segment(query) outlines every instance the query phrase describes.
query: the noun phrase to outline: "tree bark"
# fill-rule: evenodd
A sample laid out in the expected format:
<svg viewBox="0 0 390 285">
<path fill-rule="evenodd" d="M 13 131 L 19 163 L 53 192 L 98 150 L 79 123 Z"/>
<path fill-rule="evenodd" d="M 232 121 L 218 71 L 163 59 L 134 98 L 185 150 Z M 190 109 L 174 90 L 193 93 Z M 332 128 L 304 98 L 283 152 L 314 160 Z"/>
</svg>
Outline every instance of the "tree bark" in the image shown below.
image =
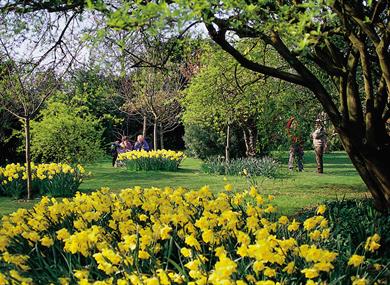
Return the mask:
<svg viewBox="0 0 390 285">
<path fill-rule="evenodd" d="M 230 141 L 231 133 L 230 135 L 231 129 L 230 131 L 230 126 L 228 123 L 227 127 L 226 138 L 225 155 L 225 159 L 226 163 L 229 163 L 230 161 Z"/>
<path fill-rule="evenodd" d="M 355 138 L 351 134 L 339 130 L 341 141 L 353 164 L 371 193 L 374 199 L 375 208 L 384 213 L 388 213 L 390 208 L 390 172 L 388 167 L 388 163 L 390 160 L 390 147 L 386 146 L 381 148 L 375 147 L 369 144 L 362 144 L 358 143 L 359 140 Z"/>
<path fill-rule="evenodd" d="M 256 154 L 256 149 L 258 132 L 256 124 L 256 120 L 252 118 L 251 117 L 243 127 L 243 133 L 246 149 L 246 156 L 249 157 L 254 157 Z"/>
<path fill-rule="evenodd" d="M 25 153 L 26 166 L 27 180 L 27 198 L 29 201 L 32 197 L 32 175 L 31 164 L 30 145 L 31 141 L 30 134 L 30 117 L 26 116 L 28 117 L 25 117 L 25 142 L 26 146 Z"/>
<path fill-rule="evenodd" d="M 162 123 L 160 123 L 160 148 L 163 149 L 164 149 L 164 133 Z"/>
<path fill-rule="evenodd" d="M 157 145 L 158 141 L 157 134 L 157 128 L 158 124 L 157 119 L 154 120 L 153 129 L 153 145 L 154 143 L 153 147 L 156 152 L 157 149 Z"/>
<path fill-rule="evenodd" d="M 146 137 L 147 120 L 147 117 L 145 116 L 143 116 L 143 131 L 142 133 L 143 137 Z"/>
</svg>

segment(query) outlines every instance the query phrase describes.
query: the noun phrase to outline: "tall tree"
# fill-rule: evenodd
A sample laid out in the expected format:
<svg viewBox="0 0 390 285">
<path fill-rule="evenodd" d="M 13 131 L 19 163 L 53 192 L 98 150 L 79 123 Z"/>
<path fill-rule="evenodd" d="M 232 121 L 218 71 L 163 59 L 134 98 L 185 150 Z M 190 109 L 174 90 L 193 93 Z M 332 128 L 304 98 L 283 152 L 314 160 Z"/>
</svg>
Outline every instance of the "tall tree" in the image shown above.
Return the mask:
<svg viewBox="0 0 390 285">
<path fill-rule="evenodd" d="M 390 207 L 390 173 L 387 165 L 390 158 L 390 137 L 384 125 L 390 116 L 389 100 L 390 86 L 390 28 L 389 1 L 383 0 L 362 1 L 344 0 L 292 0 L 270 1 L 245 1 L 225 0 L 223 1 L 205 1 L 193 3 L 192 1 L 154 1 L 135 6 L 121 5 L 112 15 L 119 15 L 121 28 L 133 27 L 136 14 L 139 26 L 166 29 L 169 23 L 176 22 L 179 28 L 189 22 L 199 21 L 203 22 L 211 38 L 243 66 L 251 70 L 303 86 L 312 91 L 328 115 L 339 135 L 344 147 L 357 170 L 373 196 L 377 208 L 386 212 Z M 271 64 L 264 64 L 262 60 L 253 59 L 235 45 L 233 40 L 238 37 L 257 39 L 272 47 L 284 60 L 289 70 L 281 70 Z M 338 96 L 337 101 L 328 87 L 324 84 L 319 73 L 331 79 L 337 88 Z M 313 72 L 313 63 L 318 72 Z"/>
<path fill-rule="evenodd" d="M 43 9 L 57 11 L 81 9 L 87 6 L 98 10 L 107 15 L 108 22 L 114 27 L 119 29 L 148 28 L 152 31 L 158 29 L 175 31 L 197 22 L 202 22 L 206 28 L 210 37 L 245 68 L 303 86 L 312 91 L 328 115 L 339 135 L 344 147 L 357 170 L 373 196 L 377 208 L 386 212 L 390 207 L 390 173 L 387 165 L 390 158 L 390 137 L 385 127 L 390 115 L 389 101 L 390 85 L 390 1 L 384 0 L 356 1 L 352 0 L 305 0 L 247 1 L 226 0 L 218 1 L 162 0 L 138 2 L 134 1 L 123 1 L 118 5 L 109 5 L 104 1 L 48 1 L 37 0 L 28 2 L 19 0 L 8 2 L 2 5 L 1 10 L 30 11 Z M 262 60 L 252 59 L 244 50 L 240 50 L 233 42 L 238 38 L 253 38 L 275 48 L 290 70 L 281 70 L 271 64 L 264 64 Z M 319 74 L 333 81 L 338 95 L 336 100 L 331 89 L 326 86 Z M 313 72 L 313 63 L 317 72 Z"/>
</svg>

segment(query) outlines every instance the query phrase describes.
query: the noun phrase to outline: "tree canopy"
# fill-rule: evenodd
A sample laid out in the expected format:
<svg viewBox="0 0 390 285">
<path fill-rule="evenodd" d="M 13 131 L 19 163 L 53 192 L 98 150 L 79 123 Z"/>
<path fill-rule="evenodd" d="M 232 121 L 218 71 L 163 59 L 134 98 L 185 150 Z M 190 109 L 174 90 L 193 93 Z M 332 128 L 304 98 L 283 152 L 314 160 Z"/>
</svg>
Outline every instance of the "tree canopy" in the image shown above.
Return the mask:
<svg viewBox="0 0 390 285">
<path fill-rule="evenodd" d="M 28 2 L 16 0 L 2 3 L 0 10 L 11 13 L 25 13 L 41 11 L 59 12 L 72 11 L 80 13 L 86 9 L 94 10 L 104 16 L 108 27 L 120 30 L 142 30 L 152 34 L 161 32 L 170 35 L 179 35 L 198 23 L 202 23 L 211 39 L 247 69 L 305 87 L 313 93 L 325 110 L 339 135 L 344 146 L 356 168 L 371 192 L 378 208 L 386 212 L 390 205 L 390 174 L 387 168 L 387 163 L 390 158 L 390 136 L 386 128 L 390 115 L 389 101 L 390 85 L 390 29 L 389 0 L 354 1 L 350 0 L 312 0 L 242 1 L 233 0 L 213 1 L 168 0 L 144 1 L 121 1 L 112 6 L 112 1 L 49 1 L 37 0 Z M 272 47 L 279 55 L 287 68 L 282 69 L 257 58 L 252 58 L 234 42 L 239 38 L 243 39 L 247 38 L 254 39 Z M 333 83 L 334 87 L 330 88 L 324 81 Z M 332 94 L 336 88 L 338 94 Z"/>
</svg>

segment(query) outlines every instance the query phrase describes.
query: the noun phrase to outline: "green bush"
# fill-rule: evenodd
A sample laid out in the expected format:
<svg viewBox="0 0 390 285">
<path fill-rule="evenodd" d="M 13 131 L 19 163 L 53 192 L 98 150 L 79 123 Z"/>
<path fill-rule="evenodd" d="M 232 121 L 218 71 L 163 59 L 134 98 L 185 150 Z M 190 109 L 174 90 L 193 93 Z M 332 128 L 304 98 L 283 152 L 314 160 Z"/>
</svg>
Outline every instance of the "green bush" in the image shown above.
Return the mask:
<svg viewBox="0 0 390 285">
<path fill-rule="evenodd" d="M 243 158 L 233 159 L 227 164 L 223 157 L 216 157 L 213 159 L 209 159 L 201 164 L 201 168 L 203 172 L 212 174 L 213 173 L 224 175 L 238 175 L 243 174 L 244 170 L 248 173 L 244 175 L 257 176 L 262 176 L 270 178 L 275 178 L 279 173 L 280 166 L 275 160 L 269 157 L 265 156 L 260 158 Z"/>
<path fill-rule="evenodd" d="M 215 131 L 210 127 L 209 128 L 203 127 L 199 125 L 185 125 L 185 133 L 183 138 L 184 140 L 187 152 L 191 156 L 193 156 L 202 159 L 206 159 L 210 157 L 216 156 L 220 156 L 224 155 L 225 149 L 225 143 L 226 139 L 225 134 L 221 134 Z M 232 128 L 231 144 L 230 153 L 231 157 L 240 157 L 245 155 L 245 146 L 243 141 L 238 134 L 238 130 Z"/>
<path fill-rule="evenodd" d="M 62 103 L 52 102 L 42 111 L 40 120 L 31 122 L 31 152 L 34 160 L 41 161 L 68 162 L 72 163 L 79 162 L 87 162 L 94 161 L 102 155 L 101 145 L 102 129 L 99 121 L 91 115 L 86 114 L 82 114 L 82 108 L 70 107 Z"/>
</svg>

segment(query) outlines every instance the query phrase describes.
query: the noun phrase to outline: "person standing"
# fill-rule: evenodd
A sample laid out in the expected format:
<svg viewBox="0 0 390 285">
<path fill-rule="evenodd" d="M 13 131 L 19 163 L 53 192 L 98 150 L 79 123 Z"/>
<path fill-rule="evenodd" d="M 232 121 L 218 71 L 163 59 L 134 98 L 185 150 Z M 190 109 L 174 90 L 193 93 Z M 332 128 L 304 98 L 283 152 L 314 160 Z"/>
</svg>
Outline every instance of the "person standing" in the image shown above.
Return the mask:
<svg viewBox="0 0 390 285">
<path fill-rule="evenodd" d="M 150 148 L 143 135 L 138 135 L 137 138 L 137 140 L 134 145 L 134 150 L 142 150 L 149 151 L 150 149 Z"/>
<path fill-rule="evenodd" d="M 299 172 L 303 171 L 303 157 L 304 153 L 303 148 L 303 143 L 300 129 L 295 117 L 291 117 L 288 122 L 287 125 L 287 130 L 288 136 L 290 140 L 290 149 L 288 166 L 291 171 L 293 170 L 294 162 L 295 159 L 297 162 L 298 170 Z"/>
<path fill-rule="evenodd" d="M 112 166 L 115 167 L 116 167 L 116 163 L 118 156 L 118 151 L 120 147 L 120 143 L 119 140 L 116 141 L 111 144 Z"/>
<path fill-rule="evenodd" d="M 311 135 L 315 152 L 316 161 L 317 165 L 317 172 L 319 173 L 323 173 L 323 155 L 326 148 L 327 142 L 327 137 L 325 129 L 320 119 L 318 119 L 317 118 L 314 132 Z"/>
</svg>

